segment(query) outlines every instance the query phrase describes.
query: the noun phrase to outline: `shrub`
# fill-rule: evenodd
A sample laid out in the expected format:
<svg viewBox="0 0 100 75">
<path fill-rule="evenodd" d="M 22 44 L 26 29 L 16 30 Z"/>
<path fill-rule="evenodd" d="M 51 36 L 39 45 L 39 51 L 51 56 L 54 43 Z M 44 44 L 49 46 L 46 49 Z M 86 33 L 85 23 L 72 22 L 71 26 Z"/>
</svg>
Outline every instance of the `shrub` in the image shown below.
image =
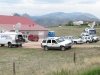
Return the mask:
<svg viewBox="0 0 100 75">
<path fill-rule="evenodd" d="M 81 74 L 79 75 L 100 75 L 100 67 L 98 67 L 85 71 Z"/>
</svg>

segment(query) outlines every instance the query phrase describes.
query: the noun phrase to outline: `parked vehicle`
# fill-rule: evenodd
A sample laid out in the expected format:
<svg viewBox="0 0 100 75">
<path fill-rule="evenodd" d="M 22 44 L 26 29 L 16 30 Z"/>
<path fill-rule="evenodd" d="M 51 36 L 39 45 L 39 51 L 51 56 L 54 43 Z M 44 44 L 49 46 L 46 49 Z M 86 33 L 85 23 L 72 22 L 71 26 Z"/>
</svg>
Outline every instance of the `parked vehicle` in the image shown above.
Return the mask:
<svg viewBox="0 0 100 75">
<path fill-rule="evenodd" d="M 30 34 L 28 37 L 28 40 L 31 41 L 38 41 L 39 40 L 39 36 L 38 35 L 34 35 Z"/>
<path fill-rule="evenodd" d="M 92 43 L 93 41 L 93 36 L 82 36 L 82 38 L 81 36 L 82 40 L 86 42 L 87 43 Z"/>
<path fill-rule="evenodd" d="M 80 37 L 85 41 L 86 41 L 87 44 L 89 42 L 90 43 L 99 41 L 99 38 L 96 36 L 88 35 L 90 36 L 84 36 Z"/>
<path fill-rule="evenodd" d="M 82 44 L 86 42 L 86 41 L 81 38 L 75 38 L 77 39 L 73 39 L 74 44 Z"/>
<path fill-rule="evenodd" d="M 76 38 L 72 36 L 63 36 L 65 37 L 61 37 L 63 38 L 67 40 L 68 40 L 68 39 L 73 41 L 74 44 L 81 44 L 86 43 L 80 38 Z"/>
<path fill-rule="evenodd" d="M 71 48 L 73 43 L 72 42 L 71 40 L 66 40 L 62 38 L 58 37 L 49 37 L 45 39 L 44 39 L 41 44 L 41 47 L 45 49 L 43 50 L 54 49 L 61 49 L 63 51 L 67 49 L 65 48 Z"/>
<path fill-rule="evenodd" d="M 0 33 L 0 45 L 3 46 L 7 45 L 9 47 L 16 46 L 17 47 L 22 46 L 22 43 L 26 41 L 25 40 L 23 37 L 22 33 L 10 32 L 2 32 L 4 33 Z"/>
</svg>

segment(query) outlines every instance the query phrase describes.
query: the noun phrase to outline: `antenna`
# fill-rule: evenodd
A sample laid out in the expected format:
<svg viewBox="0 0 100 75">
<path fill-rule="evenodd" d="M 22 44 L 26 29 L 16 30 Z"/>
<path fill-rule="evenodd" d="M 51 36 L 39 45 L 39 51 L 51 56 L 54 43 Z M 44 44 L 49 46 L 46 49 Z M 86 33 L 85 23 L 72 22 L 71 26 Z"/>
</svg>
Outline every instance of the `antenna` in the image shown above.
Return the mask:
<svg viewBox="0 0 100 75">
<path fill-rule="evenodd" d="M 17 23 L 16 25 L 13 25 L 13 30 L 14 28 L 15 32 L 19 32 L 19 30 L 21 27 L 21 23 Z"/>
<path fill-rule="evenodd" d="M 5 31 L 1 25 L 0 29 L 0 33 L 4 32 Z"/>
<path fill-rule="evenodd" d="M 93 23 L 90 23 L 87 25 L 91 27 L 89 28 L 94 28 L 95 24 L 96 26 L 95 20 Z"/>
</svg>

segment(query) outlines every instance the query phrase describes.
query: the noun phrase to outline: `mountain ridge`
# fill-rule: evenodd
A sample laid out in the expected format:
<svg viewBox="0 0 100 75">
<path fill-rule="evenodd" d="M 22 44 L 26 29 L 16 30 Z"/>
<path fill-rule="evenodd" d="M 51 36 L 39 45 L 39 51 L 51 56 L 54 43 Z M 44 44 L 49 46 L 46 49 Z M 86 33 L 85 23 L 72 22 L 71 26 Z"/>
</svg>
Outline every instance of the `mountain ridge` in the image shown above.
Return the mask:
<svg viewBox="0 0 100 75">
<path fill-rule="evenodd" d="M 93 21 L 100 22 L 100 19 L 95 16 L 94 15 L 89 13 L 75 12 L 70 13 L 60 12 L 53 12 L 55 13 L 51 13 L 39 16 L 31 16 L 25 13 L 23 16 L 22 14 L 22 16 L 30 18 L 34 21 L 41 25 L 48 27 L 49 26 L 57 26 L 61 24 L 65 24 L 69 22 L 70 21 L 81 21 L 79 20 L 84 21 Z"/>
</svg>

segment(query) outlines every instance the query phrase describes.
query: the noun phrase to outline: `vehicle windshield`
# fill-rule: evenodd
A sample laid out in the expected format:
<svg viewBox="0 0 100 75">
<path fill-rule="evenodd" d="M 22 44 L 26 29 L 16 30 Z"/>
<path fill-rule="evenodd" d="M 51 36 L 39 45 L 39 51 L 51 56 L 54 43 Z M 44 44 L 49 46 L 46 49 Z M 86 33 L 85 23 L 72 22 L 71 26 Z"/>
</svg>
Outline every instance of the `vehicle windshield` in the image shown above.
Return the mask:
<svg viewBox="0 0 100 75">
<path fill-rule="evenodd" d="M 90 35 L 95 34 L 96 34 L 96 30 L 90 30 L 89 34 L 92 34 Z"/>
<path fill-rule="evenodd" d="M 65 41 L 63 38 L 59 38 L 55 40 L 58 42 L 59 43 Z"/>
<path fill-rule="evenodd" d="M 18 40 L 19 39 L 23 39 L 23 36 L 21 35 L 17 35 Z"/>
</svg>

